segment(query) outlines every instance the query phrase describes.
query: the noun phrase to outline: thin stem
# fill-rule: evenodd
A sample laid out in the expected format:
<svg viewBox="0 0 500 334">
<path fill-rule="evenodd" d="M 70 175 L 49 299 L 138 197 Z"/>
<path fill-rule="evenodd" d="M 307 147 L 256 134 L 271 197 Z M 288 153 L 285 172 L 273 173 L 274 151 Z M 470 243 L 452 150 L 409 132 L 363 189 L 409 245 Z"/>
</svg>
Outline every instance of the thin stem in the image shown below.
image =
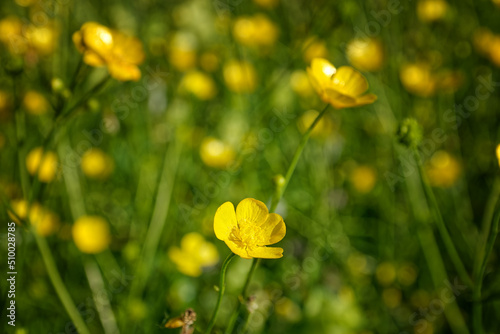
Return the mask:
<svg viewBox="0 0 500 334">
<path fill-rule="evenodd" d="M 274 212 L 285 191 L 292 176 L 295 170 L 296 166 L 307 143 L 311 133 L 314 128 L 324 115 L 328 109 L 329 105 L 328 103 L 324 108 L 319 114 L 307 130 L 303 135 L 297 148 L 295 152 L 290 165 L 285 176 L 285 181 L 283 185 L 277 189 L 275 196 L 273 197 L 270 209 L 270 212 Z"/>
<path fill-rule="evenodd" d="M 232 259 L 233 259 L 235 255 L 236 254 L 232 253 L 228 255 L 228 256 L 223 263 L 221 269 L 219 287 L 219 293 L 216 305 L 213 314 L 205 332 L 205 334 L 210 334 L 214 326 L 219 310 L 223 295 L 224 295 L 225 287 L 225 279 L 227 268 Z"/>
<path fill-rule="evenodd" d="M 433 191 L 427 179 L 422 167 L 421 158 L 418 150 L 414 148 L 413 152 L 417 161 L 418 169 L 421 181 L 429 203 L 433 217 L 446 249 L 457 272 L 461 279 L 468 287 L 472 287 L 473 283 L 462 262 L 462 261 L 448 232 L 440 211 L 438 204 Z"/>
</svg>

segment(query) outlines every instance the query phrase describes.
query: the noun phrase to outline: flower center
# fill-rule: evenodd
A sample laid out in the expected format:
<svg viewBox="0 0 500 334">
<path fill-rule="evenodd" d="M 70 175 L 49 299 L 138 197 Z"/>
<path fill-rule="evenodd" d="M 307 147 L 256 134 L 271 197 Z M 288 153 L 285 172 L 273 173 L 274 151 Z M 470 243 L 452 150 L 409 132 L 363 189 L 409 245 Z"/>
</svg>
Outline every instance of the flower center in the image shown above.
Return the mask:
<svg viewBox="0 0 500 334">
<path fill-rule="evenodd" d="M 260 234 L 261 228 L 253 223 L 249 223 L 245 221 L 238 223 L 238 227 L 234 227 L 231 232 L 228 239 L 234 242 L 242 248 L 247 249 L 252 249 L 258 246 L 258 240 L 257 236 Z"/>
</svg>

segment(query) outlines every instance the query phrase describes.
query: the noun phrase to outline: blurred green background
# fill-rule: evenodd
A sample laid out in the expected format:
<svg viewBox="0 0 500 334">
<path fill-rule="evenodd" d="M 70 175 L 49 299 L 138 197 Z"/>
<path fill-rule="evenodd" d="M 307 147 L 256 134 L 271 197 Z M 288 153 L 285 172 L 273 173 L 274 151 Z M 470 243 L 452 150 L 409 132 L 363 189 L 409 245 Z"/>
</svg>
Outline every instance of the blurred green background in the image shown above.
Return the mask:
<svg viewBox="0 0 500 334">
<path fill-rule="evenodd" d="M 198 314 L 194 332 L 204 332 L 216 302 L 220 266 L 230 249 L 213 234 L 213 216 L 221 203 L 253 197 L 270 205 L 277 175 L 285 174 L 303 133 L 324 106 L 310 85 L 305 71 L 314 57 L 326 58 L 336 66 L 352 66 L 364 74 L 378 99 L 374 104 L 352 109 L 330 110 L 315 129 L 277 210 L 287 225 L 287 236 L 277 245 L 284 248 L 284 258 L 262 261 L 250 284 L 252 300 L 245 304 L 251 312 L 246 330 L 251 333 L 482 333 L 500 333 L 498 250 L 490 227 L 500 193 L 496 149 L 499 139 L 497 111 L 500 105 L 500 5 L 497 0 L 305 1 L 261 0 L 128 1 L 16 0 L 0 4 L 0 181 L 2 193 L 1 267 L 2 327 L 4 333 L 76 333 L 71 319 L 55 291 L 39 244 L 45 242 L 66 288 L 91 333 L 178 333 L 182 329 L 166 329 L 165 322 L 191 308 Z M 89 20 L 140 39 L 145 53 L 139 81 L 106 80 L 107 70 L 86 65 L 71 38 Z M 16 328 L 7 325 L 7 222 L 22 214 L 22 199 L 40 206 L 38 235 L 25 223 L 17 226 Z M 224 333 L 252 262 L 238 257 L 229 266 L 226 291 L 214 332 Z M 401 120 L 412 117 L 423 127 L 423 141 L 419 148 L 424 184 L 416 160 L 396 135 Z M 464 284 L 436 222 L 435 207 L 424 186 L 430 184 L 451 240 L 472 284 Z M 93 227 L 76 236 L 74 224 L 83 215 L 100 216 L 107 228 Z M 97 240 L 109 228 L 110 237 L 102 239 L 103 250 L 88 253 L 73 239 Z M 45 167 L 39 167 L 41 156 L 29 155 L 37 146 L 55 154 Z M 244 333 L 244 317 L 239 317 L 234 332 Z M 490 257 L 481 252 L 482 246 L 493 244 Z M 197 233 L 191 243 L 182 238 L 192 232 Z M 474 302 L 483 308 L 473 317 Z M 122 54 L 134 53 L 133 48 L 123 47 Z M 476 273 L 485 262 L 484 276 Z"/>
</svg>

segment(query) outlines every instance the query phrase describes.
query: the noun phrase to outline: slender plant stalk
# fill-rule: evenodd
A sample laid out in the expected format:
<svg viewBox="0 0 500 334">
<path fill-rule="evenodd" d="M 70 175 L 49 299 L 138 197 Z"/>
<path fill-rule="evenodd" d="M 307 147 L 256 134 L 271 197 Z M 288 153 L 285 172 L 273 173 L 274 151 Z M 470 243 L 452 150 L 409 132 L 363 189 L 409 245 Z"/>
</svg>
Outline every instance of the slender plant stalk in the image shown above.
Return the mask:
<svg viewBox="0 0 500 334">
<path fill-rule="evenodd" d="M 448 254 L 461 280 L 470 288 L 473 286 L 473 282 L 468 274 L 462 261 L 448 232 L 440 211 L 438 204 L 433 191 L 427 179 L 422 167 L 420 154 L 417 149 L 413 149 L 413 152 L 417 161 L 420 178 L 429 203 L 430 209 L 439 232 L 443 241 Z"/>
<path fill-rule="evenodd" d="M 210 334 L 214 326 L 220 307 L 221 302 L 225 291 L 225 280 L 227 268 L 229 264 L 236 254 L 232 253 L 228 255 L 228 256 L 223 263 L 221 269 L 219 287 L 219 293 L 216 305 L 210 321 L 205 332 L 205 334 Z"/>
</svg>

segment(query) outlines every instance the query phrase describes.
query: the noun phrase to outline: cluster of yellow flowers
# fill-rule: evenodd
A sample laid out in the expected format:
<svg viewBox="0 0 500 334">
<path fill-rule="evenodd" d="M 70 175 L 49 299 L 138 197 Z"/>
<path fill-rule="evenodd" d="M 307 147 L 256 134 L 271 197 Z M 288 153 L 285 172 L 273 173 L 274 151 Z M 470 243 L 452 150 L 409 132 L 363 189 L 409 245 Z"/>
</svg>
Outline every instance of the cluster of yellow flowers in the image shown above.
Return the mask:
<svg viewBox="0 0 500 334">
<path fill-rule="evenodd" d="M 58 159 L 56 153 L 50 151 L 44 152 L 43 147 L 37 147 L 28 153 L 26 157 L 26 167 L 28 171 L 31 175 L 37 174 L 39 181 L 48 183 L 52 181 L 57 176 L 58 166 Z"/>
<path fill-rule="evenodd" d="M 50 210 L 42 206 L 38 203 L 32 203 L 29 207 L 29 213 L 28 210 L 28 202 L 24 200 L 15 200 L 11 202 L 12 210 L 8 212 L 11 219 L 20 225 L 24 220 L 29 219 L 29 221 L 39 235 L 44 236 L 48 236 L 54 234 L 59 229 L 60 225 L 59 217 Z"/>
<path fill-rule="evenodd" d="M 36 25 L 24 23 L 20 18 L 14 16 L 10 16 L 0 20 L 0 40 L 7 48 L 10 53 L 15 55 L 38 56 L 45 56 L 53 53 L 56 48 L 59 36 L 59 32 L 54 22 L 49 22 L 43 25 Z"/>
<path fill-rule="evenodd" d="M 484 56 L 490 59 L 490 60 L 495 66 L 500 67 L 500 34 L 496 34 L 492 33 L 489 29 L 481 27 L 476 30 L 473 36 L 474 45 L 477 51 Z"/>
<path fill-rule="evenodd" d="M 81 29 L 73 34 L 73 41 L 78 51 L 83 54 L 83 60 L 86 64 L 96 67 L 106 66 L 111 76 L 116 79 L 122 81 L 137 81 L 141 78 L 141 73 L 138 67 L 144 60 L 145 56 L 143 51 L 142 44 L 137 38 L 129 36 L 94 22 L 86 22 Z"/>
<path fill-rule="evenodd" d="M 443 69 L 439 71 L 433 71 L 430 64 L 421 62 L 419 63 L 415 63 L 407 64 L 400 69 L 400 78 L 403 85 L 408 92 L 423 97 L 428 97 L 434 95 L 437 91 L 454 92 L 462 85 L 464 79 L 462 72 Z"/>
<path fill-rule="evenodd" d="M 201 234 L 194 232 L 185 235 L 181 240 L 180 247 L 170 247 L 168 254 L 171 260 L 177 267 L 179 271 L 189 276 L 193 276 L 195 277 L 201 275 L 203 267 L 209 267 L 218 263 L 219 259 L 219 255 L 216 247 L 211 243 L 205 240 Z"/>
</svg>

